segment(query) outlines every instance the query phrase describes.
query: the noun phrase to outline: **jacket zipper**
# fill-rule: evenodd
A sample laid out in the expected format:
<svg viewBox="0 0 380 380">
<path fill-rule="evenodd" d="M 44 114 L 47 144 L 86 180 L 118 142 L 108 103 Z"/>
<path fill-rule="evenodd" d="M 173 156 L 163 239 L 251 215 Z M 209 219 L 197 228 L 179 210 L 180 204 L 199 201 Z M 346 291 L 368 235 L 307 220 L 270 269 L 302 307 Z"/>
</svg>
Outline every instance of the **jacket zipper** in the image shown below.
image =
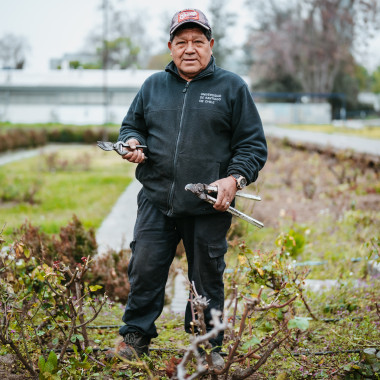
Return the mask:
<svg viewBox="0 0 380 380">
<path fill-rule="evenodd" d="M 173 184 L 172 182 L 169 198 L 169 205 L 170 209 L 168 213 L 168 216 L 173 215 L 173 202 L 175 183 L 176 171 L 176 167 L 178 155 L 178 149 L 180 138 L 183 123 L 184 111 L 186 103 L 187 93 L 188 88 L 190 83 L 190 81 L 188 81 L 185 86 L 182 92 L 184 93 L 183 105 L 182 106 L 179 130 L 177 137 L 174 156 L 174 160 L 173 163 L 174 167 Z"/>
</svg>

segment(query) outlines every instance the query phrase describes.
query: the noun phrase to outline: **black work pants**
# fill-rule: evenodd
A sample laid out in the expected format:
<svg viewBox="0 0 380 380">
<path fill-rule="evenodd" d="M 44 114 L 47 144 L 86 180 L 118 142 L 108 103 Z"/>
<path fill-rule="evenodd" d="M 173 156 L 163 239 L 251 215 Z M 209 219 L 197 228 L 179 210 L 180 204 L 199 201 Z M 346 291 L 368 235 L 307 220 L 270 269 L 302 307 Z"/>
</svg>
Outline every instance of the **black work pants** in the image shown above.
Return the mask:
<svg viewBox="0 0 380 380">
<path fill-rule="evenodd" d="M 222 311 L 224 304 L 224 293 L 223 274 L 225 267 L 224 255 L 227 250 L 226 234 L 231 224 L 231 215 L 227 213 L 220 213 L 173 218 L 165 215 L 146 198 L 142 189 L 138 196 L 138 210 L 134 233 L 134 239 L 131 244 L 132 254 L 128 269 L 128 273 L 131 289 L 123 318 L 125 325 L 120 328 L 119 333 L 124 336 L 127 332 L 137 331 L 148 337 L 153 338 L 157 336 L 155 321 L 161 313 L 164 306 L 165 286 L 167 281 L 169 269 L 174 257 L 178 243 L 182 238 L 184 245 L 188 263 L 188 277 L 190 282 L 194 282 L 198 294 L 210 300 L 209 305 L 205 312 L 206 325 L 208 331 L 212 329 L 210 312 L 212 308 Z M 185 330 L 190 333 L 192 317 L 189 301 L 185 313 Z M 211 342 L 213 346 L 221 346 L 223 338 L 223 332 L 216 339 Z"/>
</svg>

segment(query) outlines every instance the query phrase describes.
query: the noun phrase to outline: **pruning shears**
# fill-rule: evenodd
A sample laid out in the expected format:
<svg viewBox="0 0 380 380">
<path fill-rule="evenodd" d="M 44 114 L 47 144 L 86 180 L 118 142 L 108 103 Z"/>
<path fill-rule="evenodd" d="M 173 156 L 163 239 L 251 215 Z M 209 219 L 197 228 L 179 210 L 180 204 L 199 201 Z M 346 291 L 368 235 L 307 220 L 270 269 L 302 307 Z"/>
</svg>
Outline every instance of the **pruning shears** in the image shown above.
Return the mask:
<svg viewBox="0 0 380 380">
<path fill-rule="evenodd" d="M 209 193 L 218 193 L 218 186 L 211 186 L 206 184 L 200 183 L 196 184 L 188 184 L 184 187 L 186 191 L 190 191 L 201 199 L 211 204 L 215 204 L 216 198 L 210 195 Z M 226 211 L 254 225 L 259 228 L 263 228 L 265 224 L 253 218 L 230 206 Z M 261 197 L 254 195 L 239 192 L 236 192 L 236 196 L 258 201 L 261 201 Z"/>
<path fill-rule="evenodd" d="M 110 151 L 114 150 L 120 155 L 124 155 L 128 153 L 127 151 L 122 148 L 129 148 L 129 144 L 125 143 L 126 142 L 119 141 L 115 143 L 110 142 L 98 141 L 97 142 L 97 146 L 106 151 Z M 143 149 L 146 148 L 148 147 L 144 145 L 136 145 L 136 149 L 141 148 Z"/>
</svg>

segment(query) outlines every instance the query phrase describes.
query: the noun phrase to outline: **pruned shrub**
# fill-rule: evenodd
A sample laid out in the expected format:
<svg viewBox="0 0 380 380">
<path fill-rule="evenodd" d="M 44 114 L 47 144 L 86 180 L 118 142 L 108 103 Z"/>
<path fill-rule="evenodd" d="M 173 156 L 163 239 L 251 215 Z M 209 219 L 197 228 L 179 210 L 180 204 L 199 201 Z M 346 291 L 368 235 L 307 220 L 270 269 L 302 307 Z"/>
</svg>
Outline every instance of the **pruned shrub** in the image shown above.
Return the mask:
<svg viewBox="0 0 380 380">
<path fill-rule="evenodd" d="M 16 239 L 18 236 L 22 242 L 27 243 L 33 257 L 42 262 L 51 265 L 58 260 L 67 265 L 72 265 L 80 261 L 82 257 L 91 257 L 95 255 L 97 251 L 97 246 L 95 238 L 95 233 L 93 229 L 86 231 L 79 219 L 74 215 L 72 220 L 65 227 L 61 227 L 59 236 L 51 236 L 41 231 L 39 227 L 34 226 L 29 222 L 25 222 L 14 234 Z"/>
<path fill-rule="evenodd" d="M 65 265 L 60 260 L 49 264 L 42 259 L 38 260 L 33 256 L 28 242 L 16 241 L 8 247 L 1 247 L 4 241 L 0 239 L 0 248 L 2 255 L 0 261 L 0 313 L 1 317 L 0 332 L 0 342 L 6 353 L 13 352 L 19 361 L 33 378 L 46 379 L 69 378 L 81 378 L 81 370 L 91 368 L 90 360 L 97 365 L 97 360 L 91 356 L 93 342 L 88 338 L 87 325 L 95 320 L 107 301 L 107 296 L 97 297 L 92 297 L 90 293 L 102 287 L 98 285 L 89 287 L 86 281 L 86 275 L 91 264 L 91 260 L 87 257 L 82 257 L 80 261 L 70 265 Z M 74 354 L 68 355 L 68 351 L 73 346 Z M 67 377 L 68 369 L 71 376 Z M 37 234 L 34 229 L 34 238 Z"/>
<path fill-rule="evenodd" d="M 110 299 L 125 304 L 127 301 L 130 290 L 130 286 L 127 273 L 131 254 L 131 250 L 121 250 L 120 252 L 110 251 L 96 258 L 95 259 L 91 268 L 91 274 L 89 278 L 91 282 L 103 285 L 105 291 Z"/>
<path fill-rule="evenodd" d="M 94 229 L 86 230 L 80 220 L 74 215 L 72 220 L 65 226 L 61 228 L 59 234 L 51 236 L 41 231 L 39 227 L 34 226 L 29 222 L 25 222 L 15 233 L 14 239 L 19 238 L 22 243 L 28 246 L 30 253 L 37 261 L 51 266 L 58 262 L 63 263 L 65 265 L 74 266 L 84 258 L 89 257 L 94 259 L 87 276 L 88 281 L 92 285 L 99 285 L 103 287 L 110 299 L 124 303 L 127 301 L 130 289 L 127 272 L 130 258 L 130 250 L 123 250 L 119 252 L 111 251 L 99 257 L 94 257 L 97 253 L 97 246 Z"/>
</svg>

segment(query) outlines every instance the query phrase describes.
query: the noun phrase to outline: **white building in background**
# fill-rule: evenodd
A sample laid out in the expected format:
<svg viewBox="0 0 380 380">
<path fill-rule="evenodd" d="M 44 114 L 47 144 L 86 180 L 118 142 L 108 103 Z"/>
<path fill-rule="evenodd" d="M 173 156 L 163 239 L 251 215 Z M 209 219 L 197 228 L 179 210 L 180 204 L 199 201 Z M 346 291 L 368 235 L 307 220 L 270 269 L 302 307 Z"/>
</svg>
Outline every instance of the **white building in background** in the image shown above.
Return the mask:
<svg viewBox="0 0 380 380">
<path fill-rule="evenodd" d="M 0 121 L 7 121 L 15 123 L 46 123 L 50 122 L 68 124 L 102 124 L 106 122 L 119 124 L 126 113 L 132 101 L 145 79 L 155 71 L 143 70 L 112 70 L 105 72 L 101 70 L 54 70 L 42 73 L 34 73 L 26 71 L 0 70 Z"/>
<path fill-rule="evenodd" d="M 102 125 L 106 122 L 120 124 L 136 94 L 146 78 L 156 72 L 151 70 L 110 70 L 106 72 L 101 70 L 79 70 L 53 70 L 42 73 L 37 73 L 21 70 L 0 70 L 0 121 L 6 121 L 14 123 L 55 123 L 83 125 L 88 124 Z M 256 102 L 257 107 L 264 124 L 331 124 L 331 106 L 327 102 L 317 103 L 308 102 L 302 103 L 264 103 Z M 243 78 L 248 82 L 248 78 Z"/>
<path fill-rule="evenodd" d="M 359 102 L 366 104 L 372 105 L 375 111 L 380 111 L 380 94 L 378 94 L 367 92 L 361 92 L 363 93 L 359 93 L 358 98 Z"/>
</svg>

